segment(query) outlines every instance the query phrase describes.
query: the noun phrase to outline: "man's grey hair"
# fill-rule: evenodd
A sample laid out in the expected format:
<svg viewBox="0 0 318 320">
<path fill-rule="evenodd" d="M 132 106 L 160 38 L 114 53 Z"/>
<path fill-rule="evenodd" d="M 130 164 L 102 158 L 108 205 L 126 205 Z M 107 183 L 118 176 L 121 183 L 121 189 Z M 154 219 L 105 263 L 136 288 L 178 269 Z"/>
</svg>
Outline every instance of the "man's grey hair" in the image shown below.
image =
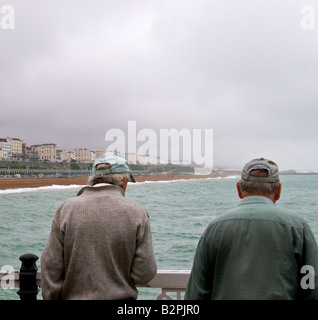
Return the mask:
<svg viewBox="0 0 318 320">
<path fill-rule="evenodd" d="M 241 190 L 243 194 L 243 195 L 250 194 L 257 194 L 267 195 L 269 196 L 274 195 L 280 184 L 279 182 L 272 183 L 266 182 L 250 181 L 240 180 L 239 182 Z M 268 174 L 267 170 L 263 169 L 253 169 L 255 170 L 251 170 L 250 174 L 251 176 L 264 177 L 268 175 Z"/>
<path fill-rule="evenodd" d="M 130 173 L 111 173 L 107 174 L 103 174 L 90 176 L 87 183 L 92 186 L 99 183 L 106 183 L 115 185 L 122 186 L 125 178 L 130 178 Z M 110 168 L 110 164 L 101 164 L 97 165 L 96 170 L 105 170 Z"/>
</svg>

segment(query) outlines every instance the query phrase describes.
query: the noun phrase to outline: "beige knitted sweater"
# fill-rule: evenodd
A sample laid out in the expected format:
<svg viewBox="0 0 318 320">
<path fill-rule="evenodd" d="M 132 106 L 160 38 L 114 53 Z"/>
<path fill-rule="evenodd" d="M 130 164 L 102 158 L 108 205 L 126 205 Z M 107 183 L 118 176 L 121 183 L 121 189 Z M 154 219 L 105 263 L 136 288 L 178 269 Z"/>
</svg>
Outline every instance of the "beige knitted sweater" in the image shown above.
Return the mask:
<svg viewBox="0 0 318 320">
<path fill-rule="evenodd" d="M 157 267 L 152 244 L 152 239 L 148 214 L 140 204 L 125 197 L 123 190 L 119 186 L 104 184 L 100 184 L 93 187 L 87 186 L 80 190 L 77 197 L 66 200 L 58 208 L 53 219 L 51 232 L 41 257 L 42 289 L 43 299 L 136 299 L 138 292 L 135 285 L 148 283 L 156 274 Z"/>
</svg>

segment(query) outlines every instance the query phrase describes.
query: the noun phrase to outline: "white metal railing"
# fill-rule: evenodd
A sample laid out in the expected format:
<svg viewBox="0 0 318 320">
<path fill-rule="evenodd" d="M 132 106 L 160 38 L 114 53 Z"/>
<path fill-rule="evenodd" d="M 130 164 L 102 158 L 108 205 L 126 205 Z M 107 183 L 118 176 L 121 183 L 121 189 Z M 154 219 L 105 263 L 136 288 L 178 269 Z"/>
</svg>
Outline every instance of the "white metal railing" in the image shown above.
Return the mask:
<svg viewBox="0 0 318 320">
<path fill-rule="evenodd" d="M 183 291 L 185 291 L 190 274 L 190 270 L 158 270 L 156 276 L 146 285 L 137 285 L 137 287 L 156 288 L 161 288 L 161 294 L 157 295 L 157 300 L 162 300 L 166 299 L 171 300 L 174 299 L 166 293 L 170 292 L 177 294 L 177 300 L 181 300 L 181 295 Z M 0 288 L 20 288 L 20 283 L 19 279 L 20 277 L 20 271 L 16 270 L 11 271 L 0 271 Z M 36 278 L 36 283 L 38 287 L 41 287 L 41 271 L 37 271 Z"/>
</svg>

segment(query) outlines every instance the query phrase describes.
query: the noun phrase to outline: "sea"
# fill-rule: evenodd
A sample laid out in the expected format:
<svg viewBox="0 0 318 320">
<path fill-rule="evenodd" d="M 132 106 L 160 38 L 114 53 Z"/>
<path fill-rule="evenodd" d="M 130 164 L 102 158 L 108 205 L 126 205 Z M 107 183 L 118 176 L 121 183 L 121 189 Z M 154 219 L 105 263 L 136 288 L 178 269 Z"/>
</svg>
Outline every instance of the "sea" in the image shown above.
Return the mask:
<svg viewBox="0 0 318 320">
<path fill-rule="evenodd" d="M 197 244 L 206 227 L 211 221 L 236 205 L 240 200 L 237 195 L 236 186 L 239 177 L 233 177 L 149 182 L 129 183 L 126 193 L 127 197 L 134 199 L 143 205 L 149 213 L 153 240 L 153 244 L 159 270 L 191 270 Z M 37 267 L 41 270 L 40 261 L 41 254 L 48 238 L 54 213 L 61 202 L 68 198 L 76 196 L 81 187 L 77 185 L 65 186 L 52 185 L 48 187 L 0 190 L 0 268 L 4 270 L 9 266 L 16 270 L 20 269 L 21 263 L 18 257 L 24 253 L 33 253 L 39 256 Z M 318 243 L 318 175 L 281 175 L 281 181 L 283 186 L 281 197 L 276 205 L 290 210 L 293 214 L 303 217 L 309 224 Z M 138 300 L 155 300 L 162 290 L 151 288 L 138 288 L 139 293 Z M 6 289 L 0 288 L 0 300 L 18 300 L 17 289 Z M 41 291 L 37 298 L 42 300 Z"/>
</svg>

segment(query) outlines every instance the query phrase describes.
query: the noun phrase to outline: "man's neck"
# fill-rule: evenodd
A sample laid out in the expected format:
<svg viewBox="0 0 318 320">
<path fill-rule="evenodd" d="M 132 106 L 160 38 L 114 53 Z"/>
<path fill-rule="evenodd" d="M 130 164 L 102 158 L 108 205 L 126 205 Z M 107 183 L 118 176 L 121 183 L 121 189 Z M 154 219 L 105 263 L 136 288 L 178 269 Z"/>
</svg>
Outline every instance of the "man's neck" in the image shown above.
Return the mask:
<svg viewBox="0 0 318 320">
<path fill-rule="evenodd" d="M 260 196 L 265 197 L 269 199 L 275 204 L 276 202 L 276 200 L 274 196 L 270 196 L 262 194 L 256 193 L 251 193 L 243 195 L 243 198 L 250 196 Z"/>
</svg>

